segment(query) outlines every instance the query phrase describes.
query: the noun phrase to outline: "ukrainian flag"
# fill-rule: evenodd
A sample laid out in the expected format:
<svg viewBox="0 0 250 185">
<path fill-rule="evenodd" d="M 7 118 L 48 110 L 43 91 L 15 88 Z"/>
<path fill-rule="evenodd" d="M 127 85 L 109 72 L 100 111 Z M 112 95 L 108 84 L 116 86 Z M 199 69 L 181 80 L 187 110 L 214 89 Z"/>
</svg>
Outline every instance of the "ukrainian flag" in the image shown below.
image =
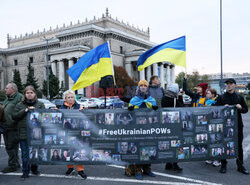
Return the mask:
<svg viewBox="0 0 250 185">
<path fill-rule="evenodd" d="M 108 42 L 105 43 L 93 49 L 82 56 L 77 62 L 77 63 L 67 70 L 68 75 L 70 76 L 75 83 L 73 87 L 72 86 L 72 90 L 76 90 L 84 88 L 88 86 L 89 86 L 95 82 L 100 81 L 102 76 L 103 77 L 109 75 L 113 75 L 113 69 L 111 61 L 111 56 Z"/>
<path fill-rule="evenodd" d="M 186 69 L 186 51 L 185 36 L 182 36 L 182 37 L 172 40 L 162 44 L 158 45 L 147 51 L 141 55 L 140 56 L 137 63 L 138 71 L 142 71 L 145 68 L 155 63 L 167 61 L 179 66 L 185 67 Z"/>
</svg>

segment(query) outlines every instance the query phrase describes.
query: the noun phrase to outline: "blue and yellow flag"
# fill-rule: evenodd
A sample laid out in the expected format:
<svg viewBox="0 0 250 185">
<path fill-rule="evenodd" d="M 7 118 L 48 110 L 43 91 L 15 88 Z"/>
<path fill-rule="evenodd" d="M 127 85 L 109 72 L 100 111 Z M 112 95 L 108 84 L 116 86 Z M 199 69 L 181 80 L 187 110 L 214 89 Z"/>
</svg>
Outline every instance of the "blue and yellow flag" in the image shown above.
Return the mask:
<svg viewBox="0 0 250 185">
<path fill-rule="evenodd" d="M 76 90 L 84 88 L 88 86 L 89 86 L 95 82 L 100 81 L 102 76 L 103 77 L 109 75 L 113 75 L 113 67 L 111 61 L 111 56 L 108 42 L 105 43 L 91 50 L 82 56 L 77 62 L 77 63 L 67 70 L 68 75 L 70 76 L 75 83 L 73 87 L 72 86 L 72 90 Z"/>
<path fill-rule="evenodd" d="M 176 65 L 181 66 L 186 68 L 186 47 L 185 36 L 182 36 L 182 37 L 172 40 L 162 44 L 156 46 L 147 51 L 141 55 L 140 56 L 137 63 L 138 71 L 142 71 L 145 68 L 153 64 L 153 63 L 164 62 L 170 62 Z"/>
</svg>

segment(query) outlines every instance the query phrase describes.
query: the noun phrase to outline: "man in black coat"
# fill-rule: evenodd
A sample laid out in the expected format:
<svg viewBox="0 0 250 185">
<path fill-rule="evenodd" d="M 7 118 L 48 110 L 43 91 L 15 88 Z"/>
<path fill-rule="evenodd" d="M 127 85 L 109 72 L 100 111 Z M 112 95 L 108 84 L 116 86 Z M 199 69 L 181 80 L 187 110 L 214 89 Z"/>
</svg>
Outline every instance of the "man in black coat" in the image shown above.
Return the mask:
<svg viewBox="0 0 250 185">
<path fill-rule="evenodd" d="M 225 81 L 226 85 L 226 93 L 218 97 L 217 101 L 215 105 L 219 105 L 217 106 L 223 105 L 227 106 L 229 105 L 233 105 L 237 108 L 238 112 L 238 155 L 239 155 L 236 161 L 237 166 L 238 168 L 237 170 L 242 173 L 248 175 L 249 173 L 245 168 L 243 165 L 243 149 L 242 145 L 243 139 L 243 125 L 241 113 L 246 113 L 248 112 L 248 108 L 246 103 L 243 97 L 235 92 L 236 85 L 236 81 L 232 78 L 230 78 Z M 220 171 L 222 173 L 226 173 L 227 170 L 226 165 L 227 167 L 227 163 L 226 159 L 222 159 L 224 160 L 221 160 L 222 165 Z"/>
</svg>

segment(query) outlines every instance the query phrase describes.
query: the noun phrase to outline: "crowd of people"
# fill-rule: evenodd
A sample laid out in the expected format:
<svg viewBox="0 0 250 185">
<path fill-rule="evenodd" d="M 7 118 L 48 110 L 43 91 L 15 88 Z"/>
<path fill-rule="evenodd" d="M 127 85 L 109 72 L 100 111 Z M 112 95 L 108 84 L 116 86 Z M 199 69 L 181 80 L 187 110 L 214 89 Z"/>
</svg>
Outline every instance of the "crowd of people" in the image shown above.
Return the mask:
<svg viewBox="0 0 250 185">
<path fill-rule="evenodd" d="M 229 79 L 225 81 L 226 87 L 226 91 L 223 95 L 218 95 L 215 89 L 208 88 L 208 83 L 203 83 L 197 84 L 196 91 L 195 93 L 190 91 L 187 87 L 186 78 L 184 78 L 183 84 L 183 88 L 180 90 L 178 84 L 168 84 L 167 88 L 163 89 L 160 85 L 160 81 L 158 76 L 152 76 L 149 83 L 145 80 L 139 81 L 135 97 L 125 98 L 121 99 L 129 103 L 128 108 L 129 111 L 133 111 L 136 109 L 142 109 L 146 108 L 155 111 L 159 108 L 164 107 L 184 107 L 182 96 L 184 92 L 192 98 L 192 106 L 194 107 L 232 105 L 236 107 L 238 111 L 238 157 L 236 161 L 238 171 L 244 174 L 248 175 L 249 173 L 245 168 L 243 164 L 243 149 L 242 145 L 243 139 L 243 125 L 241 113 L 248 113 L 248 108 L 243 97 L 236 92 L 236 81 L 233 79 Z M 23 95 L 18 92 L 16 84 L 10 83 L 6 86 L 5 91 L 7 98 L 0 105 L 0 131 L 3 135 L 6 151 L 8 155 L 8 166 L 1 171 L 4 173 L 16 172 L 21 166 L 19 160 L 18 154 L 19 144 L 21 149 L 22 169 L 23 174 L 20 178 L 25 179 L 29 177 L 30 170 L 34 175 L 39 175 L 38 166 L 35 164 L 29 164 L 29 151 L 27 139 L 27 130 L 26 115 L 31 110 L 45 108 L 43 103 L 38 101 L 35 89 L 31 86 L 27 86 L 24 91 Z M 141 180 L 143 179 L 143 175 L 147 175 L 153 177 L 157 176 L 151 171 L 150 164 L 130 164 L 125 167 L 125 175 L 129 176 L 135 176 L 136 179 Z M 77 109 L 82 110 L 83 108 L 77 103 L 75 93 L 69 89 L 63 94 L 64 102 L 60 109 Z M 207 160 L 205 164 L 212 164 L 216 167 L 221 165 L 220 172 L 225 174 L 227 170 L 227 160 L 224 159 L 220 161 L 215 161 Z M 176 163 L 166 163 L 165 169 L 181 172 L 182 168 Z M 77 172 L 83 179 L 87 178 L 87 176 L 84 172 L 84 165 L 76 165 Z M 67 170 L 64 175 L 70 175 L 74 170 L 74 165 L 67 165 Z M 56 149 L 53 154 L 53 160 L 57 160 L 58 154 Z M 132 119 L 126 117 L 124 121 L 128 122 Z M 124 122 L 122 118 L 120 114 L 119 120 Z"/>
</svg>

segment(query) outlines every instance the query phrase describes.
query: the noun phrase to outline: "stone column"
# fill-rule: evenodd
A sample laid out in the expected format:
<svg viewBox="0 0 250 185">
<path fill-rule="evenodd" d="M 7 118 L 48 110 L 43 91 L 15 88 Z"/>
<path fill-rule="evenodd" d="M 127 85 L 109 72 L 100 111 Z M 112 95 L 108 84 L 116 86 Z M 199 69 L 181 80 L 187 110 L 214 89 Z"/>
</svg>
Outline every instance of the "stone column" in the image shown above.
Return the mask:
<svg viewBox="0 0 250 185">
<path fill-rule="evenodd" d="M 145 78 L 145 71 L 144 68 L 141 72 L 140 70 L 140 80 L 146 79 Z"/>
<path fill-rule="evenodd" d="M 130 77 L 132 78 L 132 65 L 131 61 L 126 61 L 125 64 L 125 69 Z"/>
<path fill-rule="evenodd" d="M 151 66 L 148 66 L 147 69 L 147 79 L 148 83 L 149 83 L 151 75 Z"/>
<path fill-rule="evenodd" d="M 74 83 L 74 82 L 69 75 L 69 89 L 71 89 L 73 87 Z M 74 61 L 71 59 L 69 59 L 68 64 L 68 68 L 70 68 L 74 65 Z"/>
<path fill-rule="evenodd" d="M 59 78 L 60 88 L 61 86 L 62 80 L 64 84 L 64 88 L 65 86 L 65 74 L 64 61 L 62 60 L 58 62 L 59 64 Z"/>
<path fill-rule="evenodd" d="M 164 82 L 165 84 L 164 77 L 164 66 L 163 62 L 160 66 L 160 77 L 161 87 L 165 88 L 164 87 Z"/>
<path fill-rule="evenodd" d="M 157 63 L 154 63 L 153 66 L 153 74 L 154 76 L 158 76 L 158 67 Z"/>
<path fill-rule="evenodd" d="M 167 85 L 171 83 L 170 78 L 170 67 L 168 63 L 167 68 Z"/>
<path fill-rule="evenodd" d="M 172 78 L 172 83 L 175 83 L 175 66 L 172 66 L 171 70 Z"/>
<path fill-rule="evenodd" d="M 56 76 L 57 75 L 56 72 L 56 62 L 54 60 L 52 63 L 51 61 L 51 65 L 52 73 Z"/>
</svg>

